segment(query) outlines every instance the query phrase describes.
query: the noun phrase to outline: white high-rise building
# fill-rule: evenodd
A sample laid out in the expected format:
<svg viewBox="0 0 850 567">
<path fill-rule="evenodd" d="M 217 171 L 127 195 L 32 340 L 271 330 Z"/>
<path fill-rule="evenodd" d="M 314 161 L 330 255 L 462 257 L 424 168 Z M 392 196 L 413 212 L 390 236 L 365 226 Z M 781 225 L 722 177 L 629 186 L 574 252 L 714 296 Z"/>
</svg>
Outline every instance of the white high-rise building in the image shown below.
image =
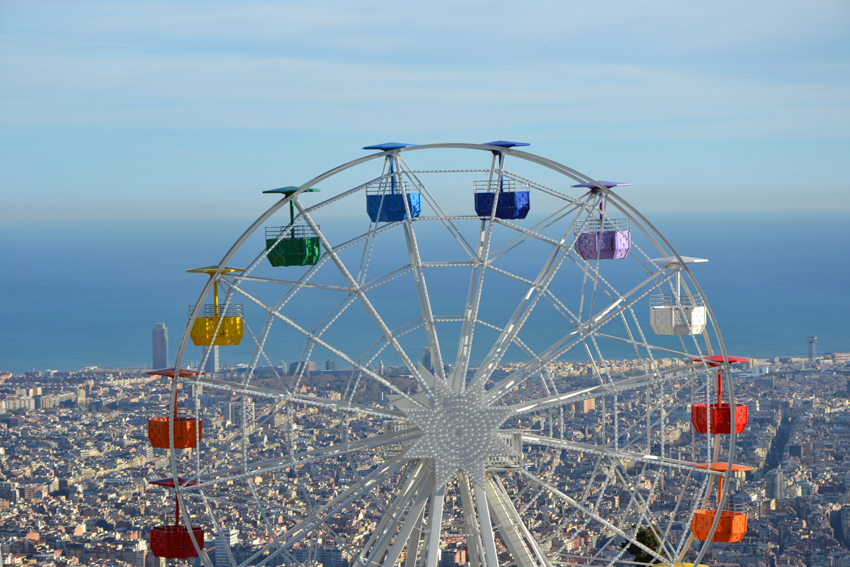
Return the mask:
<svg viewBox="0 0 850 567">
<path fill-rule="evenodd" d="M 253 425 L 255 420 L 255 406 L 251 399 L 246 399 L 243 401 L 233 402 L 228 405 L 228 412 L 227 419 L 235 426 L 241 426 L 243 423 L 243 402 L 244 404 L 244 421 L 245 427 L 249 427 Z"/>
<path fill-rule="evenodd" d="M 156 323 L 152 333 L 152 364 L 154 369 L 162 369 L 169 367 L 168 338 L 168 329 L 164 323 Z"/>
<path fill-rule="evenodd" d="M 785 499 L 786 497 L 786 489 L 783 469 L 781 467 L 768 472 L 765 476 L 765 496 L 768 498 L 774 498 L 778 500 Z"/>
<path fill-rule="evenodd" d="M 235 529 L 231 528 L 229 529 L 223 529 L 217 533 L 215 547 L 215 563 L 216 567 L 225 567 L 230 565 L 228 550 L 239 542 L 239 532 Z"/>
</svg>

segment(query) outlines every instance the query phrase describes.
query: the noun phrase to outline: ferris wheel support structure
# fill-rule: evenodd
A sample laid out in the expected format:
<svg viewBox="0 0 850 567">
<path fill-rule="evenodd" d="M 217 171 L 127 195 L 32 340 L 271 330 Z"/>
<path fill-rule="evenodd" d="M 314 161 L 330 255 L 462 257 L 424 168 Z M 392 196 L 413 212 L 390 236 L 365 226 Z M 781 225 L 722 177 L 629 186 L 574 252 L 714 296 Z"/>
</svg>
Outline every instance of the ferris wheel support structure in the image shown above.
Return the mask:
<svg viewBox="0 0 850 567">
<path fill-rule="evenodd" d="M 612 190 L 611 182 L 597 181 L 555 161 L 515 149 L 516 142 L 484 144 L 382 145 L 378 152 L 338 166 L 287 192 L 242 234 L 217 265 L 192 311 L 174 366 L 180 369 L 194 324 L 206 315 L 203 301 L 215 292 L 213 345 L 239 297 L 262 316 L 238 315 L 254 345 L 244 378 L 193 377 L 173 379 L 171 411 L 176 416 L 180 384 L 203 386 L 241 398 L 240 428 L 197 447 L 191 486 L 173 483 L 183 523 L 188 527 L 209 516 L 216 531 L 223 529 L 213 510 L 223 507 L 255 517 L 264 542 L 242 564 L 303 564 L 326 538 L 362 566 L 395 565 L 405 552 L 405 567 L 436 567 L 448 537 L 464 540 L 471 567 L 499 567 L 502 552 L 520 567 L 549 567 L 575 556 L 574 548 L 592 565 L 619 565 L 626 550 L 637 549 L 667 566 L 681 560 L 694 538 L 670 539 L 674 523 L 688 522 L 715 505 L 707 540 L 695 555 L 700 562 L 725 514 L 729 482 L 721 483 L 714 505 L 711 501 L 712 479 L 731 480 L 738 414 L 730 412 L 731 432 L 714 435 L 714 412 L 736 406 L 728 356 L 714 315 L 687 262 L 646 218 Z M 491 152 L 490 166 L 457 171 L 488 174 L 476 199 L 477 215 L 455 211 L 440 190 L 422 181 L 426 176 L 457 173 L 452 170 L 411 168 L 407 159 L 432 150 Z M 705 396 L 713 432 L 686 459 L 667 444 L 668 404 L 683 404 L 687 394 Z M 248 396 L 265 400 L 263 419 L 268 421 L 284 406 L 290 428 L 284 456 L 260 456 L 248 416 Z M 342 239 L 321 229 L 317 218 L 364 195 L 378 210 L 367 231 Z M 382 174 L 309 207 L 299 199 L 308 190 L 379 158 L 385 160 Z M 314 237 L 322 257 L 302 261 L 300 277 L 281 278 L 264 275 L 264 260 L 277 246 L 293 250 Z M 678 342 L 646 335 L 640 310 L 675 280 L 671 314 Z M 307 393 L 312 352 L 330 352 L 352 368 L 348 381 L 323 392 Z M 428 285 L 435 269 L 468 271 L 461 314 L 443 311 Z M 308 409 L 326 423 L 344 416 L 340 441 L 317 447 L 299 438 L 293 404 Z M 540 167 L 589 190 L 576 197 L 504 168 L 508 157 Z M 270 351 L 280 345 L 279 330 L 306 342 L 289 383 L 273 368 Z M 297 212 L 261 253 L 244 257 L 257 230 L 286 206 Z M 597 385 L 578 387 L 549 368 L 580 352 L 586 353 L 587 368 Z M 334 495 L 310 495 L 310 476 L 326 477 L 333 470 L 351 479 Z M 315 298 L 319 306 L 330 296 L 342 296 L 323 318 L 306 317 L 291 300 L 295 295 Z M 375 521 L 367 538 L 354 537 L 338 523 L 353 508 Z M 586 442 L 567 439 L 571 420 L 564 415 L 581 405 L 582 423 L 599 420 Z M 604 352 L 620 352 L 620 347 L 633 348 L 643 372 L 624 375 Z M 372 367 L 381 353 L 392 353 L 413 382 L 411 386 Z M 386 305 L 389 291 L 403 284 L 415 300 L 408 319 Z M 439 256 L 430 222 L 444 228 L 465 260 Z M 553 202 L 548 215 L 529 228 L 521 223 L 529 209 L 528 195 Z M 303 494 L 300 508 L 263 486 L 290 478 Z M 339 329 L 361 329 L 376 341 L 363 351 L 340 342 Z M 677 485 L 674 513 L 652 507 L 666 482 Z M 189 462 L 175 449 L 173 423 L 169 434 L 171 475 L 177 480 Z M 593 462 L 589 478 L 570 480 L 571 456 Z M 403 259 L 375 255 L 394 233 L 403 245 Z M 413 361 L 411 337 L 422 337 L 430 367 Z M 256 372 L 263 360 L 270 364 L 277 386 L 262 383 Z M 503 292 L 516 284 L 526 289 L 510 309 Z M 548 547 L 570 523 L 577 527 L 554 552 Z M 691 361 L 666 368 L 655 358 L 662 354 Z M 639 230 L 636 234 L 608 215 L 607 205 Z M 580 239 L 596 241 L 595 258 L 578 249 Z M 544 496 L 549 521 L 541 525 L 534 512 Z M 600 550 L 573 543 L 599 533 Z M 199 558 L 210 567 L 213 562 L 189 530 Z M 698 330 L 694 311 L 704 308 L 709 324 Z M 536 273 L 517 266 L 542 254 Z M 554 317 L 564 327 L 540 326 L 539 317 Z M 640 538 L 651 532 L 660 544 L 652 550 Z M 602 258 L 610 240 L 626 247 Z M 644 248 L 666 255 L 666 265 L 652 259 Z M 573 297 L 563 289 L 572 280 L 581 283 Z M 445 354 L 447 340 L 457 341 L 456 355 Z M 227 266 L 247 260 L 247 268 L 236 273 Z M 639 420 L 630 416 L 638 402 L 645 404 Z M 363 476 L 355 460 L 374 463 Z M 365 419 L 366 429 L 352 429 L 351 422 Z M 629 274 L 643 274 L 619 291 Z M 623 271 L 606 257 L 625 259 Z M 454 338 L 442 328 L 459 324 Z M 361 246 L 359 266 L 350 256 Z M 710 465 L 726 458 L 725 470 Z M 712 361 L 715 340 L 721 359 Z M 219 307 L 218 283 L 226 295 Z M 610 506 L 622 495 L 626 506 Z M 287 290 L 269 301 L 276 288 Z M 709 464 L 699 468 L 704 453 Z"/>
</svg>

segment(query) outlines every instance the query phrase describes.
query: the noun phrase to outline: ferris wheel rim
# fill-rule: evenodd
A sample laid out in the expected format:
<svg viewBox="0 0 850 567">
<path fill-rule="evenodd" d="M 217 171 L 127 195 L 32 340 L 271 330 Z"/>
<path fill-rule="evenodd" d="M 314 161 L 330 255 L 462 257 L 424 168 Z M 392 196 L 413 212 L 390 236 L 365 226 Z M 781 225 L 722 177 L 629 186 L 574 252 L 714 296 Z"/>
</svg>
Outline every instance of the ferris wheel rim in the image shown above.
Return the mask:
<svg viewBox="0 0 850 567">
<path fill-rule="evenodd" d="M 571 179 L 599 184 L 595 181 L 561 164 L 524 152 L 507 149 L 495 150 L 493 146 L 473 144 L 432 144 L 384 151 L 351 161 L 327 172 L 302 185 L 300 190 L 287 198 L 281 200 L 273 205 L 250 226 L 231 248 L 219 264 L 218 276 L 227 263 L 257 229 L 277 211 L 304 191 L 308 187 L 321 182 L 349 168 L 395 153 L 432 149 L 465 149 L 497 152 L 526 160 L 548 168 Z M 611 191 L 605 193 L 619 201 L 622 206 L 639 216 L 642 222 L 637 224 L 648 228 L 650 232 L 662 238 L 666 246 L 677 258 L 681 259 L 676 250 L 651 223 L 623 199 Z M 194 320 L 198 315 L 198 305 L 202 304 L 210 289 L 214 278 L 210 278 L 202 292 L 182 339 L 176 364 L 179 367 L 187 346 L 188 330 Z M 726 356 L 725 346 L 712 313 L 711 318 L 713 329 L 723 355 Z M 685 265 L 690 282 L 697 286 L 698 292 L 705 302 L 710 313 L 707 298 L 691 273 Z M 176 404 L 177 380 L 172 385 L 172 405 Z M 176 475 L 176 459 L 172 449 L 172 472 Z M 730 380 L 729 391 L 731 403 L 735 403 Z M 734 446 L 735 440 L 734 433 L 730 440 L 730 448 Z M 184 504 L 185 520 L 189 519 L 187 509 Z M 719 519 L 719 514 L 711 531 L 713 532 Z M 706 549 L 705 545 L 699 556 L 701 558 Z M 724 490 L 723 499 L 728 489 L 728 483 Z M 178 489 L 178 495 L 182 494 L 182 490 Z M 728 371 L 728 360 L 726 366 Z"/>
</svg>

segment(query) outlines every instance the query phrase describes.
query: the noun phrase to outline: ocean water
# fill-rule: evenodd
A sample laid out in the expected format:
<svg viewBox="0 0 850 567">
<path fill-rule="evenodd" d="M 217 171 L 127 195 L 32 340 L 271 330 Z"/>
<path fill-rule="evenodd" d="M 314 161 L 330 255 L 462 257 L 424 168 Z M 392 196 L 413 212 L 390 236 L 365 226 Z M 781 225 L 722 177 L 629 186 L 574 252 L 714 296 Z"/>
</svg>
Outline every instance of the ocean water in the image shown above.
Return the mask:
<svg viewBox="0 0 850 567">
<path fill-rule="evenodd" d="M 168 327 L 172 361 L 187 319 L 187 307 L 195 302 L 206 277 L 185 273 L 185 269 L 215 264 L 253 219 L 226 219 L 222 220 L 7 223 L 0 227 L 0 257 L 3 261 L 0 339 L 0 371 L 74 370 L 88 366 L 111 367 L 142 367 L 151 365 L 151 328 L 159 321 Z M 710 262 L 692 268 L 713 309 L 729 352 L 747 356 L 806 355 L 808 334 L 818 336 L 818 352 L 850 351 L 850 253 L 846 245 L 850 211 L 817 213 L 662 213 L 645 215 L 682 255 L 708 258 Z M 434 281 L 431 291 L 434 302 L 468 283 L 465 278 Z M 390 309 L 393 301 L 409 301 L 409 297 L 394 297 L 390 286 L 381 298 Z M 190 347 L 185 358 L 189 362 L 199 360 L 201 348 Z M 293 349 L 276 354 L 292 362 L 301 350 Z M 339 227 L 356 221 L 340 218 Z M 227 349 L 222 349 L 222 360 L 229 363 Z"/>
</svg>

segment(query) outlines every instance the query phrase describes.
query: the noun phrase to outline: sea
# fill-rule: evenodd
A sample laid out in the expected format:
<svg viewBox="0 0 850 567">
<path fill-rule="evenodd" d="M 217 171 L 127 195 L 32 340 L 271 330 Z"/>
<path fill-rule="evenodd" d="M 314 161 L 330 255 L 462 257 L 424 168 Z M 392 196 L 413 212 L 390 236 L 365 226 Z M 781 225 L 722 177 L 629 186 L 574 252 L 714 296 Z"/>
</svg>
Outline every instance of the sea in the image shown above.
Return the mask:
<svg viewBox="0 0 850 567">
<path fill-rule="evenodd" d="M 142 368 L 151 366 L 151 331 L 155 323 L 167 323 L 172 361 L 187 321 L 188 306 L 196 301 L 205 277 L 186 273 L 185 269 L 216 264 L 253 219 L 7 222 L 0 226 L 0 244 L 2 304 L 0 322 L 0 372 L 71 371 L 93 366 L 101 368 Z M 729 353 L 753 357 L 806 356 L 808 335 L 816 335 L 818 353 L 850 351 L 850 252 L 845 233 L 850 231 L 850 211 L 764 212 L 691 212 L 645 214 L 682 255 L 707 258 L 711 261 L 693 269 L 711 304 Z M 200 359 L 202 349 L 191 346 L 185 358 L 189 364 Z M 339 218 L 340 226 L 363 220 Z M 452 283 L 434 289 L 452 289 Z M 465 290 L 467 281 L 456 282 Z"/>
</svg>

